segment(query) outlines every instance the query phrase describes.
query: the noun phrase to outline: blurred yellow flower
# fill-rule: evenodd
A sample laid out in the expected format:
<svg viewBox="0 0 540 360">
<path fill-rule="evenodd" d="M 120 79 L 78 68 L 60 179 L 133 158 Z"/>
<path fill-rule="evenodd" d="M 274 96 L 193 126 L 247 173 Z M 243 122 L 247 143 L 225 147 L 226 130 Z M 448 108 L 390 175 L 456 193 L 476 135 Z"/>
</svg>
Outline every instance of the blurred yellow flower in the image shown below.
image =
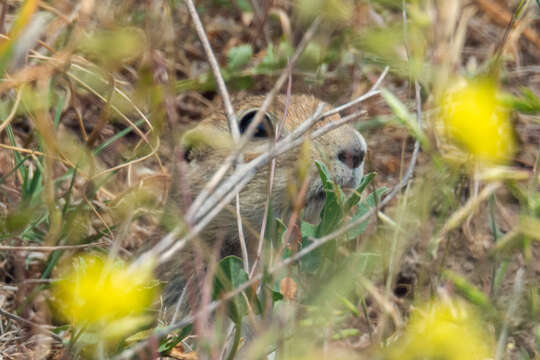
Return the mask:
<svg viewBox="0 0 540 360">
<path fill-rule="evenodd" d="M 489 359 L 493 357 L 492 344 L 485 328 L 470 306 L 461 301 L 446 301 L 444 302 L 433 302 L 413 310 L 410 319 L 403 336 L 399 341 L 391 346 L 388 353 L 388 359 L 398 359 L 402 360 L 413 359 L 477 360 Z"/>
<path fill-rule="evenodd" d="M 86 255 L 72 259 L 72 266 L 66 269 L 64 277 L 52 287 L 53 301 L 56 309 L 64 319 L 79 327 L 84 327 L 90 330 L 110 328 L 114 324 L 124 323 L 132 317 L 139 317 L 152 304 L 157 293 L 157 284 L 152 277 L 153 264 L 147 264 L 134 268 L 129 268 L 126 263 L 119 260 L 110 261 L 106 258 L 96 255 Z M 127 321 L 131 323 L 136 323 L 140 325 L 140 321 Z"/>
<path fill-rule="evenodd" d="M 497 88 L 494 82 L 487 80 L 473 80 L 456 85 L 446 90 L 441 98 L 441 117 L 443 128 L 450 140 L 467 152 L 477 161 L 486 164 L 500 164 L 510 160 L 515 150 L 515 142 L 513 130 L 508 115 L 508 110 L 497 98 Z"/>
</svg>

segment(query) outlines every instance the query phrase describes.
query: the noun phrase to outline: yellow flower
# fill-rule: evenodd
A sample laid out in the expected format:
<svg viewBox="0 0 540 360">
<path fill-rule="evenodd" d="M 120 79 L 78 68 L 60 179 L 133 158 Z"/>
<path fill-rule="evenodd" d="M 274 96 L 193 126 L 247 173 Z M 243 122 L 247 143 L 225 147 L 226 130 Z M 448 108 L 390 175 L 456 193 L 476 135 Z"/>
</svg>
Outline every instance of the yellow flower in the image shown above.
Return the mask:
<svg viewBox="0 0 540 360">
<path fill-rule="evenodd" d="M 445 302 L 433 302 L 413 310 L 408 324 L 402 338 L 389 349 L 388 359 L 435 359 L 458 360 L 480 360 L 492 358 L 492 343 L 486 331 L 478 317 L 474 313 L 472 308 L 462 301 L 447 301 Z"/>
<path fill-rule="evenodd" d="M 60 281 L 53 286 L 52 290 L 54 306 L 62 317 L 76 326 L 91 330 L 110 328 L 114 324 L 136 323 L 140 325 L 140 321 L 127 321 L 132 318 L 139 317 L 151 305 L 157 292 L 156 282 L 152 278 L 152 264 L 147 264 L 134 268 L 130 268 L 123 262 L 118 260 L 110 261 L 103 257 L 96 255 L 87 255 L 73 258 L 72 264 Z"/>
<path fill-rule="evenodd" d="M 493 82 L 488 80 L 473 80 L 458 85 L 446 90 L 441 98 L 441 118 L 443 127 L 447 134 L 453 142 L 471 155 L 476 160 L 485 164 L 500 164 L 510 160 L 515 150 L 515 143 L 513 131 L 508 115 L 508 111 L 497 98 L 497 88 Z"/>
</svg>

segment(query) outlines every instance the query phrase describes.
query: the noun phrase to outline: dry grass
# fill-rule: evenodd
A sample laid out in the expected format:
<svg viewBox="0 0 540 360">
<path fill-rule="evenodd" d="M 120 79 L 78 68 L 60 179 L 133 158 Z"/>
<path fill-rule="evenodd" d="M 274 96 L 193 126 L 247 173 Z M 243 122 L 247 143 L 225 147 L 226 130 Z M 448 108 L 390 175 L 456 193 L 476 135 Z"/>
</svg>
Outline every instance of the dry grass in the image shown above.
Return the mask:
<svg viewBox="0 0 540 360">
<path fill-rule="evenodd" d="M 401 358 L 455 358 L 455 353 L 429 354 L 402 343 L 412 335 L 407 319 L 431 300 L 463 306 L 451 299 L 462 298 L 478 316 L 493 359 L 537 359 L 540 355 L 540 201 L 538 196 L 540 128 L 539 5 L 537 1 L 396 1 L 356 1 L 200 0 L 195 5 L 218 63 L 212 68 L 184 1 L 13 0 L 0 3 L 0 201 L 0 358 L 115 358 L 170 356 L 177 359 L 264 358 L 270 354 L 283 359 L 339 358 L 348 359 L 392 358 L 402 348 Z M 329 232 L 293 231 L 302 224 L 300 207 L 287 219 L 268 218 L 270 225 L 280 225 L 286 238 L 300 237 L 298 248 L 279 246 L 283 250 L 250 269 L 245 261 L 222 264 L 212 259 L 200 290 L 207 301 L 171 322 L 157 307 L 148 310 L 154 320 L 129 332 L 137 336 L 104 349 L 80 327 L 67 325 L 51 309 L 51 285 L 58 281 L 58 269 L 76 254 L 94 251 L 127 261 L 142 260 L 142 249 L 152 248 L 160 254 L 196 234 L 176 225 L 186 222 L 195 228 L 207 219 L 198 217 L 196 209 L 179 208 L 173 217 L 166 213 L 173 162 L 178 156 L 177 139 L 187 128 L 218 108 L 227 94 L 272 93 L 311 93 L 332 104 L 345 104 L 368 92 L 370 98 L 340 111 L 342 117 L 368 112 L 356 125 L 369 143 L 368 170 L 377 174 L 364 192 L 369 193 L 386 186 L 392 195 L 363 197 L 357 210 L 345 211 Z M 457 78 L 489 76 L 499 84 L 509 109 L 519 149 L 508 163 L 480 172 L 467 164 L 464 153 L 439 135 L 436 128 L 440 110 L 437 96 Z M 213 302 L 214 273 L 220 266 L 237 266 L 222 287 L 221 301 Z M 468 341 L 449 336 L 442 340 L 450 349 Z M 225 86 L 218 90 L 211 74 L 219 67 Z M 227 311 L 226 299 L 237 305 L 241 322 Z M 226 111 L 234 125 L 234 101 Z M 234 192 L 230 192 L 223 206 L 234 204 Z M 232 187 L 247 179 L 224 179 Z M 384 97 L 373 87 L 380 79 Z M 358 231 L 354 239 L 344 240 L 349 231 Z M 266 235 L 281 242 L 275 231 Z M 390 73 L 382 80 L 381 74 L 387 66 Z M 220 251 L 209 249 L 206 258 Z M 251 297 L 259 284 L 256 302 Z M 278 143 L 278 151 L 291 143 Z"/>
</svg>

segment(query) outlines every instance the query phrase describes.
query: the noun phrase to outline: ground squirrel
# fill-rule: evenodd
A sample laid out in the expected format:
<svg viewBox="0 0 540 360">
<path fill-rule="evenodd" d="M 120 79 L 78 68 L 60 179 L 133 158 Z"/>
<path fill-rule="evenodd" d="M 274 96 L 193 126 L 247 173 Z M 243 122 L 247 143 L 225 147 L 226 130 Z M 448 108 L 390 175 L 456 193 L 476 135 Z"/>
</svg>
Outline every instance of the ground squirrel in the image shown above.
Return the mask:
<svg viewBox="0 0 540 360">
<path fill-rule="evenodd" d="M 227 119 L 223 111 L 218 111 L 203 120 L 193 129 L 186 132 L 181 139 L 187 168 L 185 176 L 191 197 L 196 196 L 219 168 L 230 153 L 232 141 L 229 132 Z M 314 140 L 309 150 L 311 167 L 315 170 L 314 161 L 319 160 L 324 162 L 334 177 L 334 181 L 344 188 L 354 188 L 358 186 L 363 175 L 363 166 L 367 148 L 366 142 L 359 132 L 349 125 L 344 125 Z M 255 255 L 258 242 L 256 234 L 261 226 L 267 197 L 269 172 L 270 166 L 266 166 L 250 181 L 240 194 L 241 213 L 244 226 L 256 231 L 245 231 L 247 245 L 250 258 Z M 207 227 L 201 235 L 201 243 L 214 244 L 219 241 L 223 241 L 220 255 L 239 254 L 238 228 L 235 213 L 229 209 L 221 212 Z M 277 125 L 283 117 L 287 99 L 284 94 L 276 97 L 243 154 L 245 162 L 266 151 L 273 140 Z M 290 201 L 287 197 L 287 185 L 290 180 L 298 158 L 298 150 L 293 150 L 277 157 L 272 196 L 272 207 L 276 216 L 286 219 Z M 314 113 L 321 101 L 313 96 L 305 95 L 292 95 L 289 100 L 286 119 L 281 134 L 285 136 Z M 305 199 L 304 216 L 317 222 L 319 213 L 324 202 L 324 192 L 318 175 L 314 173 L 311 177 Z M 246 130 L 264 100 L 263 96 L 250 96 L 234 103 L 241 134 Z M 184 285 L 184 281 L 174 266 L 167 265 L 165 278 L 169 283 L 165 290 L 165 303 L 172 304 L 178 297 Z M 340 119 L 336 114 L 317 124 L 316 128 Z M 329 110 L 329 106 L 325 104 L 324 111 Z"/>
</svg>

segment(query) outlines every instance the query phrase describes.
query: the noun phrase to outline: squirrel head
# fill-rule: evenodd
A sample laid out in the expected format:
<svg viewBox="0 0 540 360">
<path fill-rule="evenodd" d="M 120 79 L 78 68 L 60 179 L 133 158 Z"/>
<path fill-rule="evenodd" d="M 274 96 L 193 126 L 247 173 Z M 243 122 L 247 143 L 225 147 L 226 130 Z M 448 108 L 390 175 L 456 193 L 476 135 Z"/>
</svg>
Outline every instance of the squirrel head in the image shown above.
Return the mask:
<svg viewBox="0 0 540 360">
<path fill-rule="evenodd" d="M 312 141 L 308 147 L 299 147 L 277 157 L 272 194 L 272 206 L 277 216 L 284 215 L 290 207 L 291 200 L 287 196 L 287 188 L 294 176 L 299 164 L 299 157 L 309 164 L 308 168 L 312 170 L 304 199 L 305 203 L 304 214 L 307 218 L 316 221 L 325 198 L 323 187 L 313 162 L 317 160 L 326 164 L 335 182 L 343 188 L 354 188 L 358 186 L 363 175 L 363 168 L 367 145 L 361 134 L 349 125 L 344 125 Z M 192 196 L 196 196 L 223 163 L 234 147 L 229 131 L 227 119 L 223 111 L 215 111 L 182 136 L 181 141 L 187 166 L 186 176 Z M 286 111 L 286 117 L 278 140 L 286 136 L 312 115 L 321 101 L 313 96 L 305 95 L 292 95 L 289 99 L 284 95 L 280 95 L 275 98 L 243 152 L 244 161 L 248 161 L 267 151 L 274 141 L 277 129 Z M 267 196 L 270 165 L 260 170 L 240 193 L 241 214 L 245 224 L 252 227 L 255 235 L 260 230 Z M 233 101 L 241 134 L 245 132 L 264 100 L 264 96 L 251 96 Z M 211 238 L 218 233 L 234 238 L 237 230 L 234 212 L 224 210 L 209 227 L 208 233 Z M 335 114 L 316 124 L 315 129 L 340 119 L 339 115 Z M 324 103 L 323 111 L 330 110 L 330 106 Z"/>
</svg>

